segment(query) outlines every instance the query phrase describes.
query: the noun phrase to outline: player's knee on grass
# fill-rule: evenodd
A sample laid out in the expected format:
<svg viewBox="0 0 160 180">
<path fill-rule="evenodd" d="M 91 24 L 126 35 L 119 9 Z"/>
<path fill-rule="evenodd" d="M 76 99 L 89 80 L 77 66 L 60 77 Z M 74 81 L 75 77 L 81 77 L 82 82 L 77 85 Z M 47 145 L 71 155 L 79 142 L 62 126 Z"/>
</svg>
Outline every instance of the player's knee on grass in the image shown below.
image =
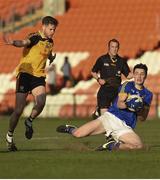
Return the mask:
<svg viewBox="0 0 160 180">
<path fill-rule="evenodd" d="M 134 147 L 134 149 L 142 149 L 143 148 L 143 144 L 141 143 L 137 143 L 133 145 Z"/>
<path fill-rule="evenodd" d="M 141 149 L 143 148 L 143 144 L 140 138 L 136 133 L 132 132 L 133 133 L 129 132 L 131 133 L 126 133 L 119 137 L 119 140 L 123 142 L 122 144 L 122 148 L 123 150 L 123 143 L 125 147 L 124 148 L 125 149 Z"/>
<path fill-rule="evenodd" d="M 143 144 L 140 142 L 136 142 L 138 143 L 131 143 L 127 144 L 128 148 L 128 149 L 132 150 L 136 149 L 134 150 L 138 149 L 142 149 L 143 148 Z"/>
<path fill-rule="evenodd" d="M 143 147 L 143 145 L 141 144 L 137 144 L 135 145 L 135 144 L 130 146 L 132 147 L 129 149 L 142 149 Z"/>
</svg>

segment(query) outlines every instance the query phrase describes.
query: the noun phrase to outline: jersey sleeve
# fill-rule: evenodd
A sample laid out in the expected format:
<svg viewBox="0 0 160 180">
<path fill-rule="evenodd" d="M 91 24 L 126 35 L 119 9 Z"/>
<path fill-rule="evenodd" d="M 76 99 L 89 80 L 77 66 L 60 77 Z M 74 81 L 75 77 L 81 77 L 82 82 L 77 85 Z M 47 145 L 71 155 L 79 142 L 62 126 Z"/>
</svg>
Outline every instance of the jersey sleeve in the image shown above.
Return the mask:
<svg viewBox="0 0 160 180">
<path fill-rule="evenodd" d="M 127 94 L 129 94 L 131 87 L 130 83 L 127 81 L 123 83 L 119 88 L 119 92 L 118 96 L 123 96 Z"/>
<path fill-rule="evenodd" d="M 126 94 L 130 93 L 130 91 L 131 87 L 129 82 L 127 81 L 125 82 L 121 85 L 121 87 L 119 93 L 128 93 Z"/>
<path fill-rule="evenodd" d="M 98 73 L 100 70 L 102 66 L 102 63 L 101 58 L 98 58 L 92 69 L 92 72 L 94 72 Z"/>
<path fill-rule="evenodd" d="M 34 33 L 30 34 L 29 34 L 27 38 L 28 39 L 29 39 L 31 43 L 29 43 L 31 44 L 26 47 L 30 48 L 38 43 L 40 39 L 40 36 L 38 34 Z"/>
<path fill-rule="evenodd" d="M 122 60 L 124 61 L 123 65 L 122 72 L 123 73 L 126 78 L 130 72 L 130 69 L 126 61 Z"/>
</svg>

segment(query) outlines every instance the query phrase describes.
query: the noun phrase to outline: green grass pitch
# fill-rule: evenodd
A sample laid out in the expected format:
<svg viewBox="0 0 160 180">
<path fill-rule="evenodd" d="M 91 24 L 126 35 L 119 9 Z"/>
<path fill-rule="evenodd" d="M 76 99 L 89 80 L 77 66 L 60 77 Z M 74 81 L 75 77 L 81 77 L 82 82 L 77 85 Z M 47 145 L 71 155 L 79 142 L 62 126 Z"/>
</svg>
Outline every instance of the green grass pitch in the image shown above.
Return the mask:
<svg viewBox="0 0 160 180">
<path fill-rule="evenodd" d="M 79 126 L 89 120 L 82 120 L 74 119 L 70 120 L 54 119 L 36 119 L 34 123 L 34 131 L 35 131 L 33 139 L 29 140 L 25 139 L 24 134 L 24 119 L 21 119 L 17 127 L 15 134 L 15 140 L 19 151 L 15 152 L 8 152 L 6 148 L 5 136 L 8 126 L 8 118 L 4 117 L 0 117 L 0 179 L 7 178 L 7 179 L 16 178 L 24 179 L 25 178 L 42 178 L 46 179 L 48 178 L 73 179 L 71 178 L 81 179 L 86 178 L 97 179 L 106 178 L 104 179 L 113 178 L 119 179 L 124 178 L 145 178 L 143 179 L 152 178 L 160 178 L 160 119 L 149 120 L 144 123 L 139 122 L 135 131 L 142 137 L 143 142 L 149 147 L 145 150 L 129 151 L 125 152 L 120 151 L 112 152 L 99 152 L 93 151 L 96 147 L 105 141 L 104 135 L 101 135 L 77 139 L 67 134 L 60 134 L 55 131 L 56 127 L 61 124 L 73 124 Z"/>
</svg>

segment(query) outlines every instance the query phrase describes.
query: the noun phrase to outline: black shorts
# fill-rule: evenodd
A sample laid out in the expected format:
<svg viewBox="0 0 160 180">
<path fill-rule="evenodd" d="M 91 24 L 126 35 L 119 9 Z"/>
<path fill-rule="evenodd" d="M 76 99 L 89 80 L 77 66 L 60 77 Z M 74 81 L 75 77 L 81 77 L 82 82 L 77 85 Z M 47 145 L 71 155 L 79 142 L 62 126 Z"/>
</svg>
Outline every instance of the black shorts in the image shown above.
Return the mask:
<svg viewBox="0 0 160 180">
<path fill-rule="evenodd" d="M 97 105 L 100 109 L 109 108 L 111 104 L 114 101 L 118 94 L 118 88 L 109 87 L 103 86 L 101 86 L 97 94 Z"/>
<path fill-rule="evenodd" d="M 16 92 L 25 93 L 32 91 L 33 89 L 39 86 L 45 86 L 46 82 L 45 84 L 45 77 L 37 77 L 27 73 L 20 73 L 18 77 L 17 76 L 16 85 Z"/>
</svg>

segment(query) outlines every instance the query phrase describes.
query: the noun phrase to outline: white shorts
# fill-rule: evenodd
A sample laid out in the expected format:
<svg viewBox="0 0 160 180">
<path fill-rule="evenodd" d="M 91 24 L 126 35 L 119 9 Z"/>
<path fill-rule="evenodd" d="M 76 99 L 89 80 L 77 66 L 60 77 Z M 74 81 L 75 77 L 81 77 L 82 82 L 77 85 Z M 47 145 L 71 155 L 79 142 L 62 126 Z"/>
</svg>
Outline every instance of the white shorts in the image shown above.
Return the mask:
<svg viewBox="0 0 160 180">
<path fill-rule="evenodd" d="M 98 118 L 102 123 L 104 128 L 106 131 L 106 136 L 112 135 L 115 140 L 118 141 L 120 136 L 122 136 L 124 134 L 128 133 L 132 133 L 134 132 L 131 127 L 127 126 L 125 122 L 121 120 L 117 117 L 111 113 L 109 112 L 105 112 L 103 115 Z"/>
</svg>

